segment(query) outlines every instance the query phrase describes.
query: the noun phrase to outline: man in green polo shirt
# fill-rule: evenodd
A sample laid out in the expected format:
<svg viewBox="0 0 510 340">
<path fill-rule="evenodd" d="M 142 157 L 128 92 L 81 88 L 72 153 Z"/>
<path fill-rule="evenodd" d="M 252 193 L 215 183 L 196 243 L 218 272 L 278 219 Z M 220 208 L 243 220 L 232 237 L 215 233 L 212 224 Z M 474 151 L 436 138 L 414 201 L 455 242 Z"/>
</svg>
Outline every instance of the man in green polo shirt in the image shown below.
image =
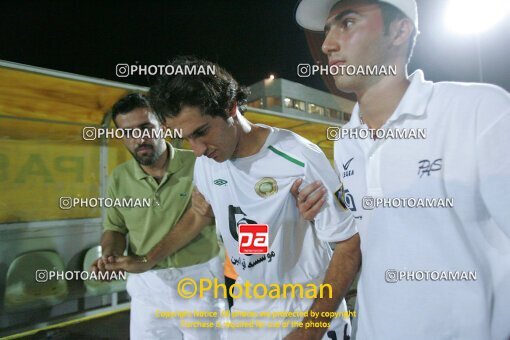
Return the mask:
<svg viewBox="0 0 510 340">
<path fill-rule="evenodd" d="M 187 328 L 181 327 L 179 318 L 164 318 L 162 312 L 193 311 L 218 311 L 219 302 L 210 295 L 200 299 L 182 299 L 177 292 L 177 283 L 182 278 L 192 278 L 198 281 L 202 278 L 211 279 L 223 277 L 215 228 L 210 219 L 195 212 L 191 205 L 193 171 L 195 160 L 193 152 L 174 148 L 162 138 L 124 138 L 123 142 L 134 158 L 114 169 L 109 179 L 108 197 L 117 198 L 151 199 L 151 207 L 124 208 L 107 208 L 101 243 L 103 254 L 92 266 L 91 271 L 126 271 L 132 274 L 128 277 L 127 290 L 131 297 L 131 310 L 130 333 L 132 339 L 162 338 L 173 339 L 215 339 L 219 337 L 216 329 Z M 134 93 L 121 98 L 112 108 L 112 117 L 117 128 L 125 129 L 125 135 L 136 135 L 132 129 L 140 129 L 144 135 L 162 128 L 144 96 Z M 129 251 L 127 256 L 123 256 L 128 235 Z"/>
</svg>

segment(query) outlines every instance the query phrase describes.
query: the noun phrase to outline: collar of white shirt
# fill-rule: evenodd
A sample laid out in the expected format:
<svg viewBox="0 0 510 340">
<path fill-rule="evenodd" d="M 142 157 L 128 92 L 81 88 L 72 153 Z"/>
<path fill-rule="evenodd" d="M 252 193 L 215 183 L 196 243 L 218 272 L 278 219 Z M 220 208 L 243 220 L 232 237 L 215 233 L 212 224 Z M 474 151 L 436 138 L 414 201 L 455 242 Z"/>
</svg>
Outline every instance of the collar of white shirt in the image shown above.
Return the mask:
<svg viewBox="0 0 510 340">
<path fill-rule="evenodd" d="M 396 109 L 385 124 L 386 125 L 404 116 L 413 116 L 417 117 L 425 114 L 427 106 L 433 90 L 433 82 L 424 80 L 424 74 L 422 70 L 416 70 L 409 78 L 411 82 L 399 104 Z M 357 102 L 354 107 L 350 121 L 343 127 L 347 129 L 353 129 L 361 127 L 361 122 L 359 116 L 359 105 Z"/>
</svg>

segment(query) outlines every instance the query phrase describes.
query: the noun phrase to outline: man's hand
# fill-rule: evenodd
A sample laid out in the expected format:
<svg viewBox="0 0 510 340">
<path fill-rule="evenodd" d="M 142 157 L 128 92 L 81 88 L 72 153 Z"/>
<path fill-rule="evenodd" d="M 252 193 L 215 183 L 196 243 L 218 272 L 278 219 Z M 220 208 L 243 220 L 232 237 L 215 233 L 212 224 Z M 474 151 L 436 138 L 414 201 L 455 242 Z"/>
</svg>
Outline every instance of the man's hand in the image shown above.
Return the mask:
<svg viewBox="0 0 510 340">
<path fill-rule="evenodd" d="M 205 199 L 205 198 L 195 187 L 192 193 L 192 209 L 197 213 L 202 216 L 208 217 L 210 218 L 214 218 L 214 214 L 211 206 Z"/>
<path fill-rule="evenodd" d="M 123 254 L 126 244 L 126 236 L 120 232 L 107 230 L 102 234 L 101 240 L 102 256 L 94 261 L 90 267 L 89 271 L 97 274 L 100 272 L 105 273 L 109 271 L 106 267 L 107 264 L 114 263 L 117 256 Z M 109 279 L 104 279 L 103 281 L 112 281 Z M 104 278 L 102 275 L 100 278 Z"/>
<path fill-rule="evenodd" d="M 146 255 L 149 263 L 153 266 L 192 242 L 211 222 L 211 218 L 210 218 L 198 213 L 194 208 L 188 208 L 180 219 L 175 225 Z"/>
<path fill-rule="evenodd" d="M 105 270 L 105 263 L 103 257 L 100 257 L 94 261 L 89 269 L 89 271 L 97 274 L 99 272 L 104 272 Z"/>
<path fill-rule="evenodd" d="M 299 188 L 303 181 L 301 178 L 295 181 L 291 188 L 291 193 L 296 199 L 296 204 L 301 214 L 305 220 L 313 220 L 316 216 L 326 201 L 326 196 L 327 190 L 320 181 L 316 181 L 308 185 L 299 192 Z"/>
<path fill-rule="evenodd" d="M 155 264 L 150 261 L 144 262 L 142 257 L 130 255 L 131 256 L 117 256 L 114 260 L 107 263 L 105 265 L 106 270 L 111 271 L 123 271 L 131 273 L 142 273 L 151 269 Z"/>
<path fill-rule="evenodd" d="M 106 267 L 107 264 L 114 263 L 117 256 L 108 254 L 103 254 L 103 255 L 94 261 L 89 269 L 89 271 L 94 273 L 97 274 L 100 272 L 104 273 L 109 271 Z M 100 281 L 112 281 L 109 279 L 103 279 Z M 99 277 L 103 278 L 106 276 L 100 276 Z"/>
</svg>

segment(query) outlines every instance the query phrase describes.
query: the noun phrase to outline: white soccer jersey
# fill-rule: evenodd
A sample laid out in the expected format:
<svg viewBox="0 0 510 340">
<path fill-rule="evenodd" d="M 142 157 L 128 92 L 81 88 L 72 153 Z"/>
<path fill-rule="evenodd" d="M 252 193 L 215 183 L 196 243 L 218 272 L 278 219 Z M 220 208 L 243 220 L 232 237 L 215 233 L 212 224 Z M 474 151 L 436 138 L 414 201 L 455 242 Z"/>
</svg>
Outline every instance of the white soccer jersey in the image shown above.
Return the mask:
<svg viewBox="0 0 510 340">
<path fill-rule="evenodd" d="M 198 158 L 195 167 L 194 179 L 199 191 L 203 194 L 214 210 L 217 227 L 222 236 L 231 261 L 240 277 L 253 283 L 271 284 L 321 282 L 331 257 L 331 250 L 327 242 L 336 242 L 345 240 L 356 234 L 355 222 L 349 211 L 344 209 L 334 195 L 334 191 L 340 189 L 340 183 L 324 153 L 314 144 L 290 131 L 264 126 L 272 130 L 260 151 L 255 155 L 219 163 L 205 157 Z M 329 190 L 326 204 L 316 218 L 314 224 L 304 220 L 300 215 L 290 189 L 294 181 L 299 178 L 304 178 L 304 185 L 320 179 Z M 238 224 L 269 224 L 269 253 L 265 255 L 245 255 L 239 253 L 238 236 Z"/>
<path fill-rule="evenodd" d="M 494 86 L 476 84 L 436 83 L 425 81 L 420 70 L 411 76 L 411 83 L 395 112 L 382 128 L 427 129 L 426 139 L 402 140 L 343 139 L 335 142 L 335 164 L 344 185 L 346 202 L 357 219 L 361 242 L 363 264 L 358 289 L 358 323 L 357 340 L 374 339 L 510 339 L 510 331 L 510 200 L 510 96 L 503 90 Z M 391 198 L 453 198 L 454 208 L 379 208 L 364 210 L 364 196 Z M 439 276 L 449 272 L 476 272 L 476 279 L 447 280 Z M 351 120 L 344 128 L 349 129 L 368 128 L 360 123 L 357 104 Z M 396 280 L 395 271 L 406 273 L 400 281 Z"/>
</svg>

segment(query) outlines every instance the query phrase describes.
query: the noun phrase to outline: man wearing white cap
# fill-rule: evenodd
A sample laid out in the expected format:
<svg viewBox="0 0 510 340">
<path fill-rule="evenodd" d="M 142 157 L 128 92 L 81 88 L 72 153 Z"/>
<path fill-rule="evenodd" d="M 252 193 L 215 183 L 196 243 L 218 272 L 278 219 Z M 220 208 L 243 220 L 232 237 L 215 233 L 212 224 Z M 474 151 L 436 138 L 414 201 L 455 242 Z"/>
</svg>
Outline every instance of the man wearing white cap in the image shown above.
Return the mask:
<svg viewBox="0 0 510 340">
<path fill-rule="evenodd" d="M 487 84 L 435 83 L 425 80 L 421 69 L 407 76 L 407 64 L 413 49 L 418 28 L 417 6 L 414 0 L 365 1 L 361 0 L 302 0 L 297 9 L 296 20 L 305 29 L 326 32 L 322 50 L 327 56 L 330 67 L 353 66 L 396 65 L 397 75 L 347 75 L 340 73 L 334 76 L 337 89 L 356 94 L 357 102 L 350 121 L 343 128 L 352 131 L 367 129 L 400 130 L 425 129 L 427 138 L 406 139 L 384 138 L 375 139 L 345 138 L 335 142 L 335 167 L 344 184 L 344 195 L 351 210 L 357 219 L 362 251 L 362 269 L 358 289 L 358 325 L 356 339 L 510 339 L 510 208 L 510 157 L 504 157 L 510 148 L 510 95 L 501 88 Z M 309 185 L 298 193 L 299 208 L 305 218 L 312 219 L 321 207 L 319 186 Z M 435 199 L 453 203 L 443 206 L 437 204 L 415 205 L 422 199 Z M 380 207 L 374 202 L 385 202 Z M 298 181 L 294 188 L 297 195 Z"/>
</svg>

